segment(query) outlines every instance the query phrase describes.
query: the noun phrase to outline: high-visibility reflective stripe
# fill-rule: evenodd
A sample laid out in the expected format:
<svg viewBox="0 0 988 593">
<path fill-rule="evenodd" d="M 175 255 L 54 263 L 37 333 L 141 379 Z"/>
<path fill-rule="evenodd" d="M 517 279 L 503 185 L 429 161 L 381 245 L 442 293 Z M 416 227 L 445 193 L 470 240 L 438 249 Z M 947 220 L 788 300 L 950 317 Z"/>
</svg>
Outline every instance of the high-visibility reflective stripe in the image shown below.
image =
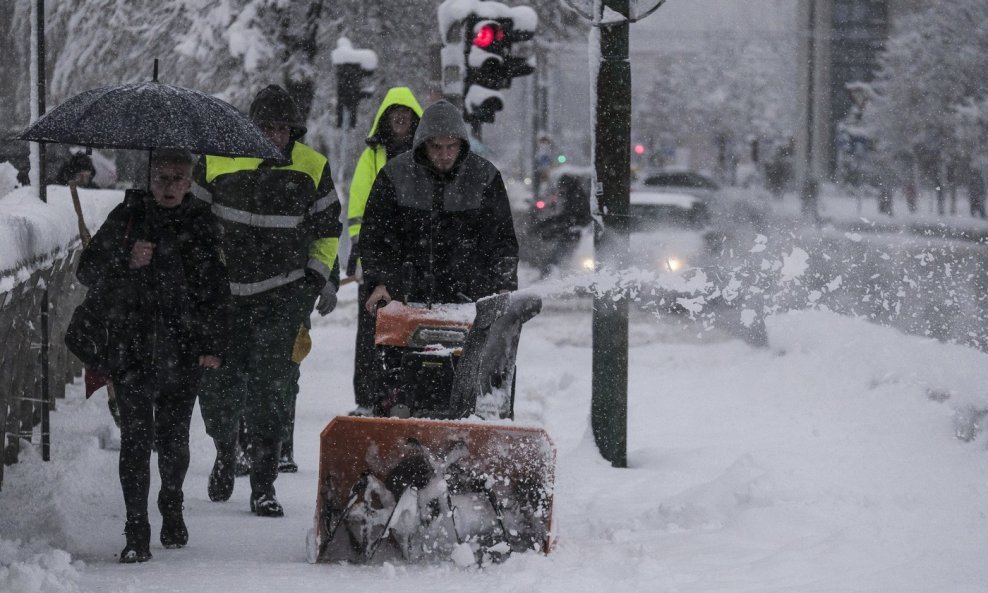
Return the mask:
<svg viewBox="0 0 988 593">
<path fill-rule="evenodd" d="M 308 260 L 307 267 L 311 269 L 327 280 L 329 279 L 331 274 L 332 268 L 327 266 L 325 264 L 317 259 L 313 258 Z"/>
<path fill-rule="evenodd" d="M 316 201 L 309 210 L 309 214 L 315 214 L 327 209 L 332 205 L 339 202 L 339 199 L 335 191 L 330 194 Z"/>
<path fill-rule="evenodd" d="M 290 283 L 298 280 L 304 277 L 305 272 L 302 268 L 261 281 L 252 283 L 230 283 L 231 294 L 238 296 L 248 296 L 258 294 Z"/>
<path fill-rule="evenodd" d="M 331 276 L 331 271 L 337 259 L 339 248 L 339 239 L 334 237 L 328 237 L 313 241 L 310 246 L 309 251 L 310 260 L 309 267 L 321 273 L 327 279 Z M 316 267 L 313 262 L 317 262 L 320 267 Z"/>
<path fill-rule="evenodd" d="M 285 228 L 294 229 L 304 220 L 303 216 L 268 215 L 258 214 L 236 209 L 218 204 L 213 204 L 212 209 L 213 213 L 220 219 L 260 228 Z"/>
<path fill-rule="evenodd" d="M 312 178 L 315 188 L 319 186 L 327 160 L 324 156 L 306 145 L 296 142 L 293 148 L 291 157 L 293 162 L 288 165 L 279 167 L 272 167 L 272 170 L 293 170 L 301 172 Z M 206 174 L 205 181 L 209 183 L 222 175 L 248 170 L 255 170 L 263 163 L 262 159 L 246 157 L 230 157 L 206 156 Z"/>
<path fill-rule="evenodd" d="M 348 225 L 353 225 L 362 224 L 363 219 L 362 215 L 358 217 L 352 217 L 348 219 Z"/>
<path fill-rule="evenodd" d="M 327 163 L 326 157 L 313 149 L 303 144 L 296 142 L 293 149 L 292 156 L 292 164 L 285 167 L 277 167 L 280 169 L 290 169 L 300 171 L 310 176 L 313 180 L 315 188 L 318 188 Z"/>
<path fill-rule="evenodd" d="M 205 180 L 207 183 L 211 182 L 219 176 L 240 171 L 257 169 L 263 161 L 262 159 L 243 157 L 232 157 L 206 156 L 206 171 Z"/>
</svg>

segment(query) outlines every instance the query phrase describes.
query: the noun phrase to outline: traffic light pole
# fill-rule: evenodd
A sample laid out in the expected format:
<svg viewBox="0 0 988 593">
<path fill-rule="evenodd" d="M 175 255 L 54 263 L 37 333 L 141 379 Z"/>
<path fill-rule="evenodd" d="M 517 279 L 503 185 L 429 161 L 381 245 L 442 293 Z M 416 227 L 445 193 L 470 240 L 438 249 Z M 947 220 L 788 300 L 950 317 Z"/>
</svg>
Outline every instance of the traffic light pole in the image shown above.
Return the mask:
<svg viewBox="0 0 988 593">
<path fill-rule="evenodd" d="M 537 167 L 536 161 L 538 157 L 538 137 L 546 126 L 546 121 L 542 118 L 540 109 L 542 101 L 540 90 L 541 68 L 544 63 L 538 44 L 536 42 L 535 49 L 536 62 L 539 66 L 535 71 L 531 79 L 531 87 L 532 101 L 531 105 L 532 113 L 531 158 L 530 164 L 531 168 L 532 190 L 533 201 L 539 199 L 541 195 L 541 173 Z"/>
<path fill-rule="evenodd" d="M 629 249 L 629 224 L 631 91 L 631 73 L 629 59 L 629 20 L 599 25 L 600 62 L 596 80 L 596 127 L 594 134 L 595 193 L 600 207 L 600 220 L 595 229 L 595 253 L 603 268 L 622 269 L 626 267 Z M 591 421 L 594 438 L 602 456 L 615 467 L 627 467 L 628 314 L 628 294 L 619 288 L 614 293 L 595 294 L 593 306 L 592 410 Z M 627 18 L 629 14 L 629 0 L 604 0 L 603 4 Z"/>
</svg>

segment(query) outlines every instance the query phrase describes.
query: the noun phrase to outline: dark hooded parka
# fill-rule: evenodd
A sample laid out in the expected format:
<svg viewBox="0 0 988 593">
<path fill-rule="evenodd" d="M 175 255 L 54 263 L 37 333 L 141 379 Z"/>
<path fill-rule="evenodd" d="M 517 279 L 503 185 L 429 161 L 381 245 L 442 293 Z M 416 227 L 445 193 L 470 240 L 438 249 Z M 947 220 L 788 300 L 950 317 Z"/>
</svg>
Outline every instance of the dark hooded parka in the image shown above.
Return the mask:
<svg viewBox="0 0 988 593">
<path fill-rule="evenodd" d="M 446 101 L 440 101 L 425 109 L 414 138 L 413 149 L 390 160 L 378 175 L 371 190 L 363 224 L 361 243 L 364 282 L 372 286 L 384 285 L 394 299 L 403 299 L 402 269 L 405 262 L 412 262 L 415 281 L 408 296 L 410 300 L 420 302 L 462 302 L 464 297 L 474 300 L 505 290 L 516 290 L 518 248 L 507 193 L 500 173 L 494 165 L 470 150 L 466 127 L 458 109 Z M 461 150 L 453 167 L 447 172 L 438 171 L 427 156 L 427 141 L 439 138 L 455 138 L 461 141 Z"/>
<path fill-rule="evenodd" d="M 157 503 L 162 516 L 161 544 L 171 547 L 184 546 L 189 536 L 182 519 L 184 479 L 189 465 L 189 429 L 201 372 L 200 357 L 223 358 L 228 345 L 226 321 L 230 290 L 213 219 L 208 207 L 186 193 L 180 204 L 163 208 L 147 191 L 128 191 L 122 204 L 116 207 L 84 250 L 77 269 L 77 276 L 90 290 L 110 329 L 111 354 L 103 370 L 113 378 L 120 415 L 121 440 L 119 473 L 127 514 L 125 529 L 128 543 L 120 557 L 121 563 L 150 559 L 148 505 L 152 445 L 157 449 L 161 486 Z M 150 263 L 131 268 L 131 258 L 137 241 L 154 245 Z"/>
<path fill-rule="evenodd" d="M 206 354 L 221 356 L 226 347 L 226 310 L 230 294 L 228 277 L 222 260 L 214 220 L 207 206 L 189 196 L 178 207 L 166 209 L 157 206 L 149 192 L 129 190 L 122 203 L 112 211 L 81 255 L 76 275 L 83 284 L 96 292 L 116 339 L 107 371 L 115 383 L 132 384 L 150 382 L 165 384 L 184 381 L 189 373 L 197 369 L 198 356 Z M 138 238 L 155 243 L 155 256 L 149 266 L 135 270 L 128 267 L 131 250 Z"/>
</svg>

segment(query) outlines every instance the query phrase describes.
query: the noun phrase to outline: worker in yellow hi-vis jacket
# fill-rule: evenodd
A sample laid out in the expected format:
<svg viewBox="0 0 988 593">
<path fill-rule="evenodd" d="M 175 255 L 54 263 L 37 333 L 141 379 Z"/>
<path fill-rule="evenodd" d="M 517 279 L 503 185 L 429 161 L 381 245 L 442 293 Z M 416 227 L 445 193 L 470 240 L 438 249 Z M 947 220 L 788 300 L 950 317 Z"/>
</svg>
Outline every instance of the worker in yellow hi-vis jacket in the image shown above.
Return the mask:
<svg viewBox="0 0 988 593">
<path fill-rule="evenodd" d="M 408 87 L 392 87 L 386 94 L 376 114 L 368 136 L 365 141 L 368 146 L 362 153 L 355 168 L 349 191 L 348 220 L 351 249 L 346 272 L 348 276 L 356 276 L 358 267 L 360 230 L 370 190 L 379 172 L 389 160 L 411 148 L 414 135 L 422 112 L 422 108 Z M 376 377 L 374 334 L 375 319 L 362 308 L 358 306 L 358 322 L 356 338 L 353 385 L 356 405 L 355 415 L 370 415 L 375 401 Z M 361 283 L 358 293 L 358 303 L 365 302 L 372 288 Z"/>
<path fill-rule="evenodd" d="M 206 375 L 200 388 L 200 405 L 207 432 L 215 441 L 217 454 L 207 491 L 212 501 L 227 501 L 232 494 L 238 429 L 241 413 L 246 419 L 251 440 L 250 509 L 259 516 L 282 516 L 285 512 L 276 497 L 275 488 L 281 444 L 293 413 L 293 386 L 298 368 L 291 358 L 297 336 L 315 305 L 321 316 L 335 309 L 339 277 L 337 255 L 342 227 L 339 221 L 341 209 L 326 156 L 298 141 L 307 131 L 295 102 L 285 90 L 273 84 L 258 92 L 248 114 L 260 129 L 286 156 L 279 162 L 250 158 L 204 157 L 197 172 L 197 182 L 210 193 L 204 196 L 221 228 L 222 246 L 229 273 L 232 295 L 229 352 L 224 353 L 224 366 Z"/>
</svg>

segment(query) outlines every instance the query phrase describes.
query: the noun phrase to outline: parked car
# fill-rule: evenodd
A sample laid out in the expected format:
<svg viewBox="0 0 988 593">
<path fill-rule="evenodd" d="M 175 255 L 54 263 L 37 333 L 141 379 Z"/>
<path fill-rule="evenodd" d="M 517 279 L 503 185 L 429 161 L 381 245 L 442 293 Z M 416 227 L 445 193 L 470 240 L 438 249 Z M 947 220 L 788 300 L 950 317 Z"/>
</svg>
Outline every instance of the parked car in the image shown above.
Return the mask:
<svg viewBox="0 0 988 593">
<path fill-rule="evenodd" d="M 640 269 L 662 272 L 677 272 L 700 265 L 706 252 L 706 232 L 710 230 L 711 216 L 706 198 L 693 195 L 647 189 L 637 189 L 630 192 L 630 259 L 629 264 Z M 582 234 L 569 267 L 574 270 L 594 271 L 602 265 L 594 251 L 592 231 L 587 230 Z"/>
<path fill-rule="evenodd" d="M 711 204 L 719 187 L 713 180 L 697 172 L 685 170 L 661 170 L 645 173 L 631 186 L 630 199 L 631 265 L 643 269 L 676 272 L 701 264 L 707 250 L 706 234 L 711 230 Z M 556 270 L 565 273 L 593 271 L 602 265 L 594 253 L 590 206 L 590 195 L 593 170 L 588 167 L 560 167 L 551 176 L 545 192 L 531 204 L 526 216 L 527 239 L 523 241 L 525 258 L 539 268 L 544 277 Z"/>
<path fill-rule="evenodd" d="M 698 172 L 685 169 L 665 169 L 645 173 L 640 176 L 640 181 L 635 185 L 641 188 L 661 188 L 667 191 L 672 191 L 705 197 L 710 197 L 720 189 L 718 184 L 710 178 Z"/>
</svg>

